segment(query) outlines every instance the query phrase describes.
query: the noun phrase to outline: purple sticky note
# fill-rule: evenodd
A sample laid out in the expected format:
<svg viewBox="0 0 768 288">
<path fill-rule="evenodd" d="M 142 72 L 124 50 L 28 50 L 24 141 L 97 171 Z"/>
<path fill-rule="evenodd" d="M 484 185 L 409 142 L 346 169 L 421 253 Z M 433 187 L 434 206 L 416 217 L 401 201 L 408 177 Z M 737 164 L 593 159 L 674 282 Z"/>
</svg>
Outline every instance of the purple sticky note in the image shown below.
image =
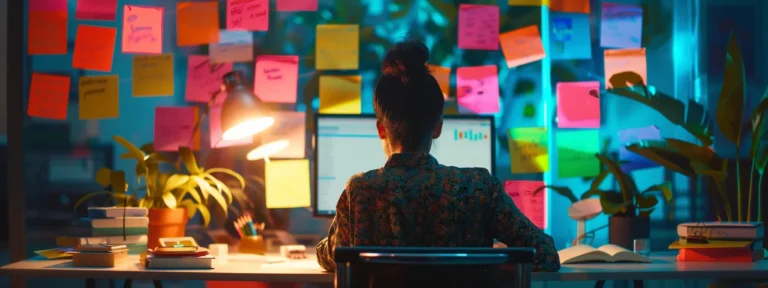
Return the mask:
<svg viewBox="0 0 768 288">
<path fill-rule="evenodd" d="M 298 71 L 299 56 L 293 56 L 261 55 L 257 57 L 255 66 L 254 93 L 261 100 L 265 102 L 288 103 L 295 103 L 297 99 Z"/>
<path fill-rule="evenodd" d="M 170 152 L 178 151 L 179 147 L 188 147 L 194 150 L 199 149 L 199 130 L 194 132 L 194 128 L 197 117 L 197 109 L 193 107 L 156 107 L 154 129 L 154 150 Z"/>
<path fill-rule="evenodd" d="M 485 114 L 495 113 L 499 112 L 499 88 L 497 67 L 494 65 L 486 66 L 464 67 L 457 69 L 457 101 L 460 112 L 464 113 Z"/>
<path fill-rule="evenodd" d="M 287 12 L 292 11 L 318 11 L 318 0 L 277 0 L 277 11 L 283 11 Z"/>
<path fill-rule="evenodd" d="M 254 31 L 267 31 L 269 24 L 269 0 L 227 0 L 227 29 L 240 29 Z"/>
<path fill-rule="evenodd" d="M 601 47 L 612 48 L 640 48 L 642 36 L 642 17 L 643 11 L 640 6 L 609 3 L 605 2 L 602 7 L 601 36 Z"/>
<path fill-rule="evenodd" d="M 557 99 L 557 123 L 560 128 L 600 128 L 600 82 L 596 81 L 590 81 L 588 82 L 559 82 L 556 87 Z"/>
<path fill-rule="evenodd" d="M 61 12 L 62 11 L 66 12 L 68 9 L 67 4 L 67 0 L 29 0 L 29 11 L 34 11 Z"/>
<path fill-rule="evenodd" d="M 620 161 L 624 162 L 621 166 L 623 171 L 628 171 L 660 166 L 658 164 L 642 156 L 627 150 L 626 145 L 632 144 L 644 140 L 661 140 L 660 130 L 655 126 L 649 126 L 647 127 L 626 129 L 618 131 L 620 143 Z"/>
<path fill-rule="evenodd" d="M 196 55 L 190 55 L 188 58 L 188 68 L 186 84 L 185 100 L 189 102 L 208 103 L 211 98 L 216 92 L 220 90 L 222 83 L 222 77 L 227 73 L 232 71 L 233 67 L 232 63 L 215 64 L 211 63 L 208 56 Z M 216 98 L 216 104 L 222 103 L 226 97 L 226 93 L 221 92 Z"/>
<path fill-rule="evenodd" d="M 221 114 L 222 106 L 215 106 L 210 108 L 209 113 L 209 122 L 210 144 L 210 148 L 219 148 L 252 144 L 253 137 L 247 137 L 242 139 L 234 140 L 223 140 L 222 137 L 223 133 L 221 125 Z"/>
<path fill-rule="evenodd" d="M 97 20 L 114 21 L 116 16 L 117 0 L 77 0 L 76 19 L 81 20 Z"/>
<path fill-rule="evenodd" d="M 458 47 L 462 49 L 487 50 L 498 50 L 499 46 L 499 7 L 494 5 L 483 5 L 461 4 L 459 10 Z"/>
</svg>

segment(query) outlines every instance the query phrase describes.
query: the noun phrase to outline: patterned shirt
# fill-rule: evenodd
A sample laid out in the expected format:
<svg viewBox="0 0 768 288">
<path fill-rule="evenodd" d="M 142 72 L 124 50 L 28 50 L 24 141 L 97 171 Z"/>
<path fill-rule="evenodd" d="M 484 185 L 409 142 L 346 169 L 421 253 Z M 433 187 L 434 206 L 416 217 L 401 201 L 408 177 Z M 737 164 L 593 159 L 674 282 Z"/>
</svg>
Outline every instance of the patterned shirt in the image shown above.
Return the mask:
<svg viewBox="0 0 768 288">
<path fill-rule="evenodd" d="M 392 155 L 383 168 L 355 175 L 349 179 L 337 205 L 335 217 L 329 229 L 329 235 L 317 245 L 317 255 L 320 266 L 329 271 L 334 271 L 333 249 L 340 246 L 400 246 L 423 247 L 492 247 L 494 238 L 510 247 L 533 247 L 536 251 L 533 267 L 534 271 L 557 271 L 560 267 L 559 258 L 551 236 L 547 235 L 533 224 L 515 205 L 510 197 L 506 194 L 500 181 L 483 168 L 458 168 L 441 165 L 428 153 L 402 153 Z"/>
</svg>

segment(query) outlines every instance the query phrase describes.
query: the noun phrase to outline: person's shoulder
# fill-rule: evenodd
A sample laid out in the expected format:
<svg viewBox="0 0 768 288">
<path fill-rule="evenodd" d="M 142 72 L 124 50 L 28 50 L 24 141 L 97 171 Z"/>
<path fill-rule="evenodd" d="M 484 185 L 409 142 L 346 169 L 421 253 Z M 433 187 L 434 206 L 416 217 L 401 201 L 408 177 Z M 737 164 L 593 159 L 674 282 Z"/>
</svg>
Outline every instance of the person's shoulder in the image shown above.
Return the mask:
<svg viewBox="0 0 768 288">
<path fill-rule="evenodd" d="M 381 169 L 372 170 L 355 174 L 347 180 L 346 185 L 347 189 L 357 188 L 368 185 L 378 182 L 381 174 Z"/>
<path fill-rule="evenodd" d="M 488 182 L 492 181 L 496 178 L 485 168 L 466 168 L 450 166 L 441 166 L 441 171 L 443 173 L 457 177 L 459 177 L 476 182 Z"/>
</svg>

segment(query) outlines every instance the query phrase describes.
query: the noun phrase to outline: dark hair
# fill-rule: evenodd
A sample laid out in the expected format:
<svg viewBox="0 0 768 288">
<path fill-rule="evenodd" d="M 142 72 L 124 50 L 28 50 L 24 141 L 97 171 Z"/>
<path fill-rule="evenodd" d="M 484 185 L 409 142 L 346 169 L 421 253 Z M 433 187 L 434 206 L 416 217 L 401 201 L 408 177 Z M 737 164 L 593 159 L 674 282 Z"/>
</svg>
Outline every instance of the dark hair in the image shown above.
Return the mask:
<svg viewBox="0 0 768 288">
<path fill-rule="evenodd" d="M 399 42 L 387 53 L 383 62 L 383 72 L 375 88 L 374 99 L 374 109 L 377 119 L 387 130 L 389 138 L 395 143 L 400 144 L 403 149 L 414 150 L 431 142 L 431 133 L 441 119 L 444 106 L 444 98 L 438 83 L 432 75 L 426 65 L 429 55 L 428 48 L 421 41 L 413 41 Z"/>
</svg>

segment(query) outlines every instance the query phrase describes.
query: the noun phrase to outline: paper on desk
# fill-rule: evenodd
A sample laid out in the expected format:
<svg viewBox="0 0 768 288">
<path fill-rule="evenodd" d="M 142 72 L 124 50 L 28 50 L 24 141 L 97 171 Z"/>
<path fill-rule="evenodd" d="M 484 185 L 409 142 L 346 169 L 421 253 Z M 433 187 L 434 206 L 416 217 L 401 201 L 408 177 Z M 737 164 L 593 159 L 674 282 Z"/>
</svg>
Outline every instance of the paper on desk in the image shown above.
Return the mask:
<svg viewBox="0 0 768 288">
<path fill-rule="evenodd" d="M 277 11 L 318 11 L 318 0 L 277 0 Z"/>
<path fill-rule="evenodd" d="M 70 76 L 53 75 L 38 73 L 32 73 L 31 84 L 28 101 L 27 114 L 32 117 L 60 120 L 67 120 L 68 105 L 70 86 Z"/>
<path fill-rule="evenodd" d="M 549 0 L 508 0 L 508 4 L 511 6 L 536 6 L 549 5 Z"/>
<path fill-rule="evenodd" d="M 224 30 L 220 32 L 219 42 L 215 43 L 211 43 L 209 46 L 209 54 L 212 63 L 248 62 L 253 60 L 253 37 L 252 32 L 248 31 L 232 30 Z"/>
<path fill-rule="evenodd" d="M 597 176 L 600 172 L 600 163 L 598 159 L 595 155 L 600 152 L 599 130 L 580 130 L 578 131 L 559 131 L 556 135 L 558 170 L 558 178 L 588 177 Z"/>
<path fill-rule="evenodd" d="M 227 11 L 226 15 L 227 19 L 227 29 L 240 29 L 252 31 L 267 31 L 269 26 L 269 0 L 227 0 Z"/>
<path fill-rule="evenodd" d="M 647 84 L 647 73 L 646 52 L 645 48 L 640 48 L 636 49 L 627 49 L 605 50 L 604 53 L 605 77 L 606 89 L 626 87 L 624 86 L 614 87 L 610 81 L 612 76 L 619 73 L 626 72 L 633 72 L 640 76 L 644 84 Z"/>
<path fill-rule="evenodd" d="M 601 47 L 612 48 L 640 48 L 642 37 L 642 16 L 643 12 L 642 7 L 634 5 L 617 4 L 605 2 L 602 5 L 601 38 Z"/>
<path fill-rule="evenodd" d="M 549 0 L 549 10 L 552 11 L 589 14 L 590 12 L 590 0 Z"/>
<path fill-rule="evenodd" d="M 493 65 L 485 66 L 463 67 L 457 69 L 457 100 L 459 111 L 463 113 L 486 114 L 495 113 L 499 112 L 500 107 L 499 102 L 499 88 L 497 67 Z"/>
<path fill-rule="evenodd" d="M 444 99 L 448 99 L 450 96 L 450 85 L 451 67 L 445 67 L 433 65 L 428 65 L 428 66 L 433 77 L 435 78 L 439 85 L 444 97 Z"/>
<path fill-rule="evenodd" d="M 546 190 L 541 191 L 534 196 L 534 192 L 540 187 L 546 186 L 543 181 L 523 181 L 509 180 L 505 182 L 505 191 L 513 200 L 515 204 L 521 212 L 539 228 L 544 230 L 546 227 L 546 209 L 547 205 L 546 194 Z"/>
<path fill-rule="evenodd" d="M 103 76 L 84 76 L 79 79 L 79 119 L 83 120 L 88 119 L 96 119 L 117 118 L 119 115 L 119 79 L 118 75 L 105 75 Z"/>
<path fill-rule="evenodd" d="M 34 253 L 39 255 L 47 259 L 48 260 L 63 259 L 70 258 L 73 256 L 74 249 L 72 248 L 53 248 L 55 249 L 51 249 L 34 251 Z"/>
<path fill-rule="evenodd" d="M 229 63 L 213 64 L 208 56 L 200 55 L 190 55 L 188 58 L 188 63 L 185 94 L 185 100 L 189 102 L 202 103 L 208 103 L 213 95 L 217 92 L 221 90 L 222 78 L 225 74 L 232 71 L 233 64 Z M 217 95 L 215 105 L 219 105 L 223 103 L 226 98 L 226 92 L 221 92 Z"/>
<path fill-rule="evenodd" d="M 548 136 L 546 127 L 535 127 L 533 128 L 513 128 L 509 129 L 508 143 L 510 154 L 510 159 L 511 173 L 515 174 L 528 173 L 540 173 L 549 171 Z"/>
<path fill-rule="evenodd" d="M 511 68 L 543 59 L 545 57 L 545 53 L 541 39 L 541 36 L 538 27 L 535 25 L 525 27 L 498 35 L 499 40 L 501 43 L 502 49 L 508 68 Z"/>
<path fill-rule="evenodd" d="M 658 164 L 646 158 L 626 149 L 626 145 L 637 143 L 644 140 L 661 140 L 660 130 L 654 125 L 645 127 L 625 129 L 618 132 L 620 144 L 619 157 L 620 161 L 626 162 L 620 166 L 623 170 L 628 171 L 659 166 Z"/>
<path fill-rule="evenodd" d="M 278 111 L 272 114 L 275 120 L 274 126 L 260 134 L 263 143 L 268 143 L 279 140 L 285 139 L 289 141 L 288 146 L 275 154 L 270 156 L 271 158 L 288 159 L 300 159 L 305 158 L 306 146 L 306 113 L 293 111 Z"/>
<path fill-rule="evenodd" d="M 290 269 L 301 270 L 315 270 L 324 271 L 322 267 L 321 267 L 316 259 L 306 259 L 304 260 L 288 260 L 283 262 L 277 263 L 271 263 L 265 264 L 260 267 L 263 269 L 285 269 L 292 270 Z"/>
<path fill-rule="evenodd" d="M 219 104 L 219 106 L 210 107 L 208 121 L 209 121 L 210 145 L 211 148 L 219 148 L 235 146 L 248 145 L 253 143 L 253 137 L 248 137 L 240 139 L 232 140 L 223 140 L 222 137 L 223 133 L 221 125 L 221 112 L 222 108 Z"/>
<path fill-rule="evenodd" d="M 177 45 L 180 46 L 193 46 L 212 43 L 217 43 L 219 40 L 219 16 L 218 1 L 209 1 L 205 2 L 177 2 Z"/>
<path fill-rule="evenodd" d="M 257 57 L 255 66 L 254 93 L 261 100 L 265 102 L 284 103 L 295 103 L 297 99 L 297 93 L 299 62 L 299 56 L 262 55 Z"/>
<path fill-rule="evenodd" d="M 134 56 L 133 61 L 133 97 L 139 97 L 166 96 L 172 96 L 174 93 L 174 79 L 173 54 L 161 54 L 163 55 L 141 56 Z"/>
<path fill-rule="evenodd" d="M 316 25 L 316 39 L 315 70 L 354 70 L 358 69 L 359 63 L 359 25 Z"/>
<path fill-rule="evenodd" d="M 117 0 L 77 0 L 76 13 L 76 19 L 81 20 L 99 20 L 114 21 L 116 17 Z"/>
<path fill-rule="evenodd" d="M 116 34 L 116 29 L 111 27 L 104 27 L 85 25 L 78 25 L 73 55 L 72 64 L 73 68 L 99 71 L 104 72 L 108 72 L 112 70 L 113 58 Z"/>
<path fill-rule="evenodd" d="M 319 83 L 319 112 L 325 114 L 361 114 L 361 76 L 320 76 Z"/>
<path fill-rule="evenodd" d="M 178 151 L 179 147 L 188 147 L 193 150 L 199 150 L 200 135 L 199 130 L 194 131 L 194 126 L 198 118 L 198 112 L 196 107 L 156 107 L 155 111 L 154 132 L 154 149 L 157 151 L 170 152 L 174 152 Z M 195 132 L 194 138 L 192 132 Z"/>
<path fill-rule="evenodd" d="M 266 207 L 269 209 L 282 208 L 293 208 L 306 207 L 310 206 L 309 162 L 306 158 L 299 160 L 276 160 L 270 161 L 265 164 Z"/>
<path fill-rule="evenodd" d="M 163 36 L 163 23 L 164 7 L 124 5 L 122 45 L 122 53 L 135 53 L 158 54 L 162 54 Z"/>
<path fill-rule="evenodd" d="M 483 5 L 461 4 L 459 8 L 458 47 L 462 49 L 489 50 L 498 50 L 499 44 L 498 33 L 499 35 L 499 7 L 495 5 Z"/>
<path fill-rule="evenodd" d="M 67 8 L 67 0 L 29 0 L 28 24 L 27 37 L 28 55 L 44 55 L 67 54 L 68 9 Z"/>
<path fill-rule="evenodd" d="M 596 81 L 589 81 L 587 82 L 559 82 L 556 87 L 557 113 L 557 123 L 560 128 L 600 128 L 600 82 Z"/>
<path fill-rule="evenodd" d="M 550 15 L 550 47 L 549 54 L 552 60 L 588 59 L 592 59 L 591 33 L 589 23 L 589 15 L 585 14 L 552 12 Z"/>
</svg>

